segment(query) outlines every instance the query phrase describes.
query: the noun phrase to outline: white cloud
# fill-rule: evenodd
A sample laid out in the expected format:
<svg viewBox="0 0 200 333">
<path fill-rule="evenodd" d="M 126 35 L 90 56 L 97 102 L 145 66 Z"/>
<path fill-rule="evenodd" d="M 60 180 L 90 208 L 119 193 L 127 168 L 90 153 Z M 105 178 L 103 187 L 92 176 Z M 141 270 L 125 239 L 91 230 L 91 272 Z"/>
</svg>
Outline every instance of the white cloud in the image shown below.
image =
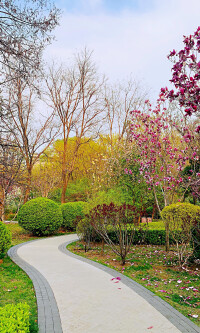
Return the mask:
<svg viewBox="0 0 200 333">
<path fill-rule="evenodd" d="M 100 9 L 96 14 L 86 15 L 79 13 L 65 13 L 62 19 L 60 27 L 56 31 L 56 41 L 47 49 L 45 55 L 46 59 L 55 58 L 66 61 L 76 52 L 86 46 L 90 49 L 94 51 L 94 59 L 101 71 L 105 73 L 112 81 L 125 78 L 131 73 L 139 79 L 143 79 L 149 87 L 152 87 L 152 95 L 156 97 L 160 88 L 169 84 L 171 64 L 167 58 L 169 51 L 173 49 L 180 49 L 182 46 L 183 35 L 192 34 L 200 23 L 199 17 L 200 7 L 200 0 L 155 0 L 152 8 L 145 12 L 124 11 L 118 14 L 113 15 Z M 101 0 L 89 0 L 90 4 L 101 5 Z M 84 2 L 88 4 L 88 0 L 83 0 Z M 144 5 L 144 0 L 140 2 Z"/>
</svg>

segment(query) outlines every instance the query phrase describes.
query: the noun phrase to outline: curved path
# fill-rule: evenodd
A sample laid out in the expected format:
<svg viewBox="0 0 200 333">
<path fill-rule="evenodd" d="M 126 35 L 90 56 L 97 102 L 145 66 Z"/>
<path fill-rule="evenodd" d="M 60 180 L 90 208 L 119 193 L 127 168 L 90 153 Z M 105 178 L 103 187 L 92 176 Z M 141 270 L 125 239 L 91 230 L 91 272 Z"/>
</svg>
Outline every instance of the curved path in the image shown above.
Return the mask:
<svg viewBox="0 0 200 333">
<path fill-rule="evenodd" d="M 162 333 L 173 333 L 186 332 L 195 333 L 200 332 L 200 329 L 168 304 L 140 285 L 119 273 L 111 269 L 75 255 L 66 250 L 66 244 L 77 239 L 77 235 L 67 235 L 33 241 L 11 248 L 8 254 L 16 263 L 26 271 L 33 281 L 36 292 L 38 307 L 38 320 L 40 333 L 139 333 L 147 332 Z M 121 279 L 112 279 L 120 276 Z"/>
</svg>

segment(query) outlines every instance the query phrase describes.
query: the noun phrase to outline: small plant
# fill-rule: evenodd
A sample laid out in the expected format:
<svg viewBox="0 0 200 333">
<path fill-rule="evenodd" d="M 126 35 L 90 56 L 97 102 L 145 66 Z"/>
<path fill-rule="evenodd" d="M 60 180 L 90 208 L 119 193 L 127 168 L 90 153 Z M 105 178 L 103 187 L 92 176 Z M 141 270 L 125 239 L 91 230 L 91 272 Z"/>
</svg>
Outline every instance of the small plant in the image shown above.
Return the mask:
<svg viewBox="0 0 200 333">
<path fill-rule="evenodd" d="M 10 333 L 19 332 L 28 333 L 30 332 L 29 327 L 29 305 L 26 303 L 18 303 L 17 305 L 13 304 L 8 304 L 3 307 L 0 308 L 0 332 L 3 333 Z"/>
<path fill-rule="evenodd" d="M 86 217 L 89 221 L 92 226 L 95 230 L 105 242 L 109 245 L 113 252 L 121 257 L 122 266 L 125 264 L 127 255 L 132 244 L 134 236 L 136 229 L 139 229 L 138 222 L 138 218 L 139 214 L 134 206 L 124 204 L 120 206 L 116 206 L 113 202 L 108 205 L 104 204 L 103 205 L 99 205 L 92 209 Z M 109 230 L 112 230 L 115 235 L 116 241 L 115 243 L 109 236 Z"/>
<path fill-rule="evenodd" d="M 94 238 L 94 233 L 95 233 L 94 229 L 90 223 L 90 222 L 86 216 L 85 218 L 80 220 L 77 225 L 76 231 L 79 238 L 84 241 L 85 245 L 84 248 L 86 253 L 89 248 L 90 248 L 90 244 L 91 242 Z"/>
<path fill-rule="evenodd" d="M 3 257 L 5 253 L 6 253 L 9 248 L 11 244 L 11 237 L 12 239 L 11 233 L 3 222 L 0 221 L 0 257 Z"/>
<path fill-rule="evenodd" d="M 60 207 L 53 201 L 49 199 L 45 198 L 37 198 L 29 201 L 22 206 L 19 211 L 18 216 L 18 222 L 21 227 L 37 236 L 47 236 L 53 233 L 59 229 L 63 221 L 62 214 Z"/>
</svg>

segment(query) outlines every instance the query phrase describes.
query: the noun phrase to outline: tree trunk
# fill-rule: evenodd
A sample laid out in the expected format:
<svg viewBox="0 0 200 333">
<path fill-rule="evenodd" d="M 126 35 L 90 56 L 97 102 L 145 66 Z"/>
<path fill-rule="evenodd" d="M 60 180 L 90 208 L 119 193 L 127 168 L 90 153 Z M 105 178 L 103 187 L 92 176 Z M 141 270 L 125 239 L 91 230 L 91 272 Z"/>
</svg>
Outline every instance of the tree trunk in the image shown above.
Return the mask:
<svg viewBox="0 0 200 333">
<path fill-rule="evenodd" d="M 167 223 L 165 224 L 166 238 L 166 244 L 165 245 L 167 253 L 169 250 L 169 224 Z"/>
<path fill-rule="evenodd" d="M 27 184 L 24 197 L 24 202 L 25 204 L 28 200 L 30 195 L 31 188 L 32 174 L 32 166 L 29 166 L 27 172 L 28 170 Z"/>
<path fill-rule="evenodd" d="M 101 254 L 104 255 L 104 250 L 105 242 L 103 238 L 102 239 L 102 245 Z"/>
<path fill-rule="evenodd" d="M 121 256 L 122 264 L 124 266 L 126 262 L 126 256 Z"/>
<path fill-rule="evenodd" d="M 66 199 L 66 191 L 67 187 L 66 176 L 66 172 L 63 172 L 62 175 L 62 187 L 61 202 L 62 204 L 65 203 Z"/>
<path fill-rule="evenodd" d="M 62 204 L 66 202 L 66 195 L 67 183 L 67 179 L 66 162 L 67 145 L 65 130 L 65 128 L 63 125 L 63 131 L 64 135 L 63 144 L 64 144 L 63 148 L 63 152 L 62 169 L 62 187 L 61 202 Z"/>
<path fill-rule="evenodd" d="M 63 184 L 61 198 L 61 203 L 65 203 L 66 201 L 66 192 L 69 182 L 70 178 L 70 174 L 72 173 L 68 172 L 65 172 L 67 173 L 63 174 Z"/>
<path fill-rule="evenodd" d="M 0 208 L 0 218 L 2 221 L 3 223 L 5 220 L 5 191 L 3 188 L 2 193 Z"/>
<path fill-rule="evenodd" d="M 66 169 L 66 157 L 67 143 L 65 139 L 64 143 L 63 158 L 62 181 L 62 185 L 63 183 L 61 199 L 61 203 L 65 203 L 66 199 L 66 192 L 69 182 L 71 176 L 74 169 L 74 166 L 77 159 L 79 146 L 80 146 L 80 138 L 79 138 L 76 144 L 76 146 L 74 150 L 74 154 L 73 159 L 68 171 Z M 65 135 L 64 136 L 65 138 Z"/>
<path fill-rule="evenodd" d="M 153 221 L 156 210 L 157 206 L 154 202 L 152 214 L 152 221 Z"/>
</svg>

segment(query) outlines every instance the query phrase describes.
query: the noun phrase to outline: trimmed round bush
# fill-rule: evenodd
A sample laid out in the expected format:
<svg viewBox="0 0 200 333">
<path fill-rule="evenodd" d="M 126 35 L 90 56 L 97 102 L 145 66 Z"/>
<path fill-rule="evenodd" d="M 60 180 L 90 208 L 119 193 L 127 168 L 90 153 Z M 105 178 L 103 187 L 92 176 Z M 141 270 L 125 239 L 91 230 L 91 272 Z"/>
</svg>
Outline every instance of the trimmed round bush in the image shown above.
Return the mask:
<svg viewBox="0 0 200 333">
<path fill-rule="evenodd" d="M 169 250 L 169 231 L 171 234 L 176 242 L 177 248 L 178 251 L 179 244 L 182 244 L 182 249 L 180 252 L 184 250 L 185 247 L 191 239 L 191 231 L 200 216 L 200 207 L 189 203 L 176 203 L 165 207 L 161 212 L 161 216 L 163 220 L 165 225 L 166 235 L 166 250 Z M 182 254 L 179 255 L 182 257 Z"/>
<path fill-rule="evenodd" d="M 0 221 L 0 257 L 1 257 L 6 253 L 9 248 L 11 244 L 11 237 L 12 239 L 11 233 L 3 222 Z"/>
<path fill-rule="evenodd" d="M 59 229 L 63 221 L 62 214 L 60 206 L 53 201 L 49 199 L 40 197 L 40 198 L 32 199 L 23 205 L 20 209 L 18 215 L 18 222 L 21 227 L 28 231 L 37 236 L 47 236 L 52 234 Z"/>
<path fill-rule="evenodd" d="M 199 218 L 200 216 L 200 207 L 189 203 L 175 203 L 177 204 L 172 204 L 164 208 L 161 213 L 162 218 L 165 224 L 168 223 L 169 225 L 169 229 L 177 230 L 180 229 L 185 233 L 190 232 L 191 228 Z"/>
<path fill-rule="evenodd" d="M 77 217 L 84 218 L 85 216 L 84 210 L 86 209 L 88 205 L 86 202 L 78 201 L 76 202 L 70 202 L 62 204 L 61 207 L 63 218 L 63 222 L 62 226 L 64 229 L 73 230 L 73 232 L 76 228 Z"/>
</svg>

